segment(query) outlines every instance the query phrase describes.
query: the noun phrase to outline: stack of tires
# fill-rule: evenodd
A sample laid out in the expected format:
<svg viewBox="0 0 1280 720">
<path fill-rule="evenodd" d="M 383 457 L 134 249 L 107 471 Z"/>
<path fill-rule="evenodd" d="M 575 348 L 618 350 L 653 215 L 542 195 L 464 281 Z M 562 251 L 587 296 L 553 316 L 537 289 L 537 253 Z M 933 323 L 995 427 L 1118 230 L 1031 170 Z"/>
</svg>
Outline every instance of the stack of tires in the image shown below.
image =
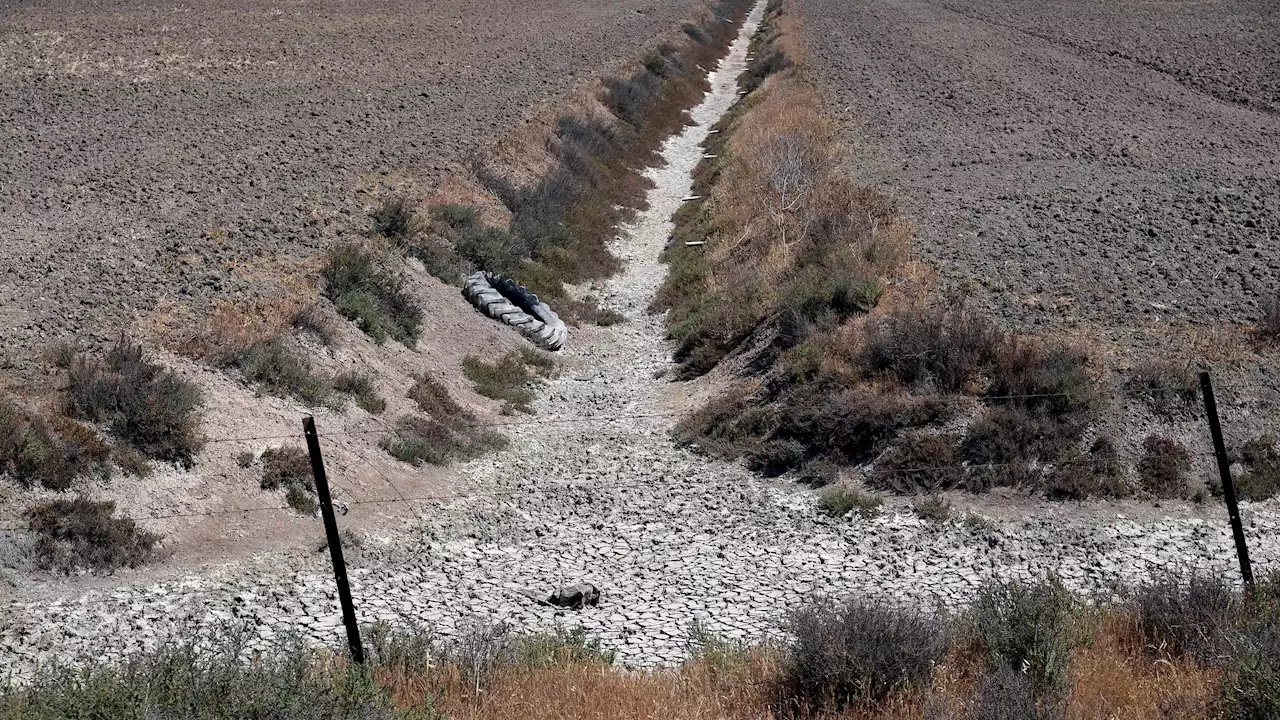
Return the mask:
<svg viewBox="0 0 1280 720">
<path fill-rule="evenodd" d="M 473 306 L 485 314 L 517 329 L 541 348 L 554 351 L 562 348 L 567 340 L 568 332 L 564 323 L 546 304 L 539 301 L 538 297 L 513 281 L 496 274 L 485 272 L 477 272 L 468 278 L 463 289 L 463 294 Z"/>
</svg>

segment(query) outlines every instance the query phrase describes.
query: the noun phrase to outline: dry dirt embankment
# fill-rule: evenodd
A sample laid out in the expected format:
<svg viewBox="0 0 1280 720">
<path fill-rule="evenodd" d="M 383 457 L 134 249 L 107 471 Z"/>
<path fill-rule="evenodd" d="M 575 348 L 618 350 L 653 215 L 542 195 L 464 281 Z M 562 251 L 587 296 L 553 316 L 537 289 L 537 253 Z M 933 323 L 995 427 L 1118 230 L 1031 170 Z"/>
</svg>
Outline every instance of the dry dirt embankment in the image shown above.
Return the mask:
<svg viewBox="0 0 1280 720">
<path fill-rule="evenodd" d="M 6 365 L 24 381 L 40 377 L 33 360 L 47 343 L 77 334 L 102 343 L 162 302 L 206 312 L 213 301 L 271 294 L 329 243 L 365 230 L 365 213 L 386 181 L 425 189 L 451 172 L 464 174 L 476 153 L 525 125 L 535 109 L 634 62 L 633 55 L 676 32 L 704 3 L 638 0 L 560 4 L 554 2 L 312 3 L 270 7 L 230 0 L 181 9 L 162 3 L 111 4 L 76 11 L 57 3 L 25 3 L 6 9 L 0 41 L 0 244 L 0 330 L 5 340 Z"/>
</svg>

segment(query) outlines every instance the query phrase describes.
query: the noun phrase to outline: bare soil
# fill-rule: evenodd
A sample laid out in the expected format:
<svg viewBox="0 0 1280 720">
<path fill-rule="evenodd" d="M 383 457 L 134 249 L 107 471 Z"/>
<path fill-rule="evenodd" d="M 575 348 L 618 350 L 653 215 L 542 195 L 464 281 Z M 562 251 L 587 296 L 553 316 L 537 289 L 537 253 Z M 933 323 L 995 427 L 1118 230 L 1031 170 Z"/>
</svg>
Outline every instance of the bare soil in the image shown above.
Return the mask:
<svg viewBox="0 0 1280 720">
<path fill-rule="evenodd" d="M 204 308 L 215 298 L 239 298 L 266 291 L 338 235 L 362 230 L 379 186 L 395 181 L 429 185 L 449 173 L 463 174 L 476 153 L 528 122 L 537 109 L 624 65 L 706 5 L 696 0 L 430 2 L 288 2 L 265 5 L 235 0 L 184 5 L 145 0 L 72 7 L 56 2 L 0 2 L 0 276 L 0 330 L 8 366 L 34 381 L 30 359 L 46 342 L 73 334 L 104 341 L 163 301 Z"/>
<path fill-rule="evenodd" d="M 1260 302 L 1280 287 L 1280 120 L 1277 116 L 1280 3 L 1218 2 L 959 0 L 877 0 L 867 3 L 797 0 L 791 6 L 800 19 L 817 80 L 858 141 L 865 179 L 897 189 L 918 226 L 925 258 L 937 267 L 947 288 L 984 301 L 1011 323 L 1026 329 L 1076 329 L 1104 341 L 1134 344 L 1133 336 L 1168 336 L 1168 326 L 1246 324 L 1258 318 Z"/>
</svg>

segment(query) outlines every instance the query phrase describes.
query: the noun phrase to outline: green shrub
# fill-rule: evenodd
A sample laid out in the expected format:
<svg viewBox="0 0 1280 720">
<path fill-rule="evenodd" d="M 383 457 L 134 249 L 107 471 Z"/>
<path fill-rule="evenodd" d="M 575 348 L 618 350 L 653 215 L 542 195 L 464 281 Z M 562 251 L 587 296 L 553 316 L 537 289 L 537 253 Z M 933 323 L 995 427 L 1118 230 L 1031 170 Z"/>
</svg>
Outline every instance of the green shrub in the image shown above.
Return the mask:
<svg viewBox="0 0 1280 720">
<path fill-rule="evenodd" d="M 263 391 L 282 398 L 294 397 L 311 406 L 323 404 L 330 399 L 332 389 L 329 383 L 314 374 L 309 362 L 287 346 L 281 338 L 273 337 L 258 341 L 234 354 L 223 359 L 224 363 L 238 368 L 248 382 L 256 385 Z"/>
<path fill-rule="evenodd" d="M 301 640 L 288 640 L 283 646 L 264 652 L 249 649 L 247 631 L 223 632 L 212 639 L 191 636 L 133 656 L 119 665 L 90 664 L 83 669 L 66 666 L 48 666 L 29 684 L 0 686 L 0 716 L 25 720 L 86 720 L 113 718 L 177 718 L 207 720 L 269 719 L 283 720 L 407 720 L 408 716 L 391 710 L 391 702 L 372 680 L 370 671 L 340 663 L 324 662 L 324 654 L 305 646 Z"/>
<path fill-rule="evenodd" d="M 1083 640 L 1077 622 L 1078 602 L 1056 577 L 1043 582 L 1033 583 L 1014 581 L 992 583 L 981 591 L 972 609 L 975 629 L 986 653 L 988 667 L 994 670 L 1008 668 L 1026 675 L 1037 698 L 1061 698 L 1068 688 L 1067 670 L 1071 652 Z"/>
<path fill-rule="evenodd" d="M 880 496 L 849 486 L 836 485 L 826 488 L 820 496 L 818 506 L 820 511 L 833 518 L 840 518 L 845 516 L 851 511 L 856 510 L 863 518 L 871 518 L 879 514 L 883 501 Z"/>
<path fill-rule="evenodd" d="M 352 396 L 358 406 L 372 414 L 380 414 L 386 409 L 386 401 L 377 392 L 371 377 L 366 374 L 355 372 L 346 372 L 338 374 L 333 380 L 332 385 L 334 390 Z"/>
<path fill-rule="evenodd" d="M 396 421 L 394 434 L 382 442 L 383 448 L 396 459 L 418 466 L 422 464 L 445 465 L 453 461 L 467 461 L 488 452 L 503 449 L 508 444 L 505 437 L 493 431 L 465 424 L 454 423 L 407 414 Z"/>
<path fill-rule="evenodd" d="M 102 359 L 80 356 L 74 360 L 69 371 L 69 412 L 84 419 L 106 424 L 113 434 L 149 457 L 190 466 L 203 444 L 198 428 L 203 397 L 196 385 L 159 365 L 145 360 L 142 347 L 122 337 Z"/>
<path fill-rule="evenodd" d="M 30 487 L 37 485 L 50 490 L 69 490 L 77 477 L 94 476 L 106 479 L 110 473 L 110 450 L 92 430 L 66 419 L 59 419 L 51 424 L 39 416 L 20 407 L 10 399 L 0 397 L 0 470 L 11 477 L 21 486 Z"/>
<path fill-rule="evenodd" d="M 1159 498 L 1183 498 L 1187 496 L 1189 489 L 1188 473 L 1191 467 L 1191 456 L 1183 445 L 1175 440 L 1151 434 L 1143 443 L 1144 453 L 1137 466 L 1138 473 L 1142 480 L 1144 489 Z"/>
<path fill-rule="evenodd" d="M 458 254 L 478 269 L 510 276 L 523 266 L 529 250 L 520 239 L 505 230 L 491 227 L 465 229 L 457 235 L 455 242 Z"/>
<path fill-rule="evenodd" d="M 1221 706 L 1223 720 L 1267 720 L 1280 717 L 1280 626 L 1276 625 L 1273 617 L 1273 622 L 1253 628 L 1252 632 L 1237 637 L 1235 658 L 1224 675 L 1221 688 Z"/>
<path fill-rule="evenodd" d="M 301 514 L 307 516 L 313 516 L 318 511 L 319 507 L 317 496 L 298 485 L 290 485 L 287 489 L 285 495 L 286 504 Z"/>
<path fill-rule="evenodd" d="M 465 374 L 473 383 L 478 394 L 503 402 L 504 412 L 516 412 L 533 413 L 531 405 L 535 397 L 534 390 L 539 382 L 538 377 L 549 377 L 554 369 L 554 361 L 536 351 L 523 347 L 518 350 L 509 352 L 492 363 L 487 363 L 473 356 L 463 358 L 463 369 Z"/>
<path fill-rule="evenodd" d="M 70 500 L 55 500 L 31 507 L 25 512 L 36 539 L 34 547 L 37 562 L 42 568 L 71 573 L 81 569 L 110 572 L 122 567 L 136 567 L 157 558 L 160 536 L 140 529 L 134 521 L 126 517 L 114 517 L 115 503 L 110 501 L 94 502 L 83 496 Z"/>
<path fill-rule="evenodd" d="M 779 717 L 804 716 L 824 708 L 838 709 L 868 701 L 881 702 L 896 690 L 927 687 L 934 668 L 948 652 L 950 640 L 945 627 L 938 619 L 917 611 L 873 601 L 852 599 L 842 603 L 819 601 L 797 610 L 791 617 L 790 626 L 794 640 L 787 650 L 779 682 Z"/>
<path fill-rule="evenodd" d="M 331 247 L 322 276 L 325 282 L 325 293 L 334 303 L 341 314 L 354 322 L 380 344 L 390 337 L 412 347 L 420 335 L 422 312 L 416 301 L 404 288 L 403 277 L 379 267 L 385 261 L 358 244 L 345 243 Z"/>
</svg>

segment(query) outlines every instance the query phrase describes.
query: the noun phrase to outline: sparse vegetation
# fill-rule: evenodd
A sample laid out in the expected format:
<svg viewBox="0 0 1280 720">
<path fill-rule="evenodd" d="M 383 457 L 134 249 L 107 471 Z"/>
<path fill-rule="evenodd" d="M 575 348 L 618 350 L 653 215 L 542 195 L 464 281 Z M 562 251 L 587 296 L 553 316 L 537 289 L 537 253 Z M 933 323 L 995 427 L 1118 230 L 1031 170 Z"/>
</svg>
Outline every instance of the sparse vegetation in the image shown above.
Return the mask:
<svg viewBox="0 0 1280 720">
<path fill-rule="evenodd" d="M 261 340 L 222 358 L 224 365 L 238 368 L 246 381 L 256 385 L 263 391 L 276 396 L 296 398 L 311 406 L 323 404 L 331 398 L 332 387 L 326 380 L 314 373 L 310 363 L 280 337 L 270 337 Z"/>
<path fill-rule="evenodd" d="M 1131 396 L 1143 400 L 1153 411 L 1167 416 L 1185 412 L 1194 407 L 1200 392 L 1198 379 L 1187 364 L 1164 359 L 1147 359 L 1135 365 L 1124 385 L 1125 392 Z"/>
<path fill-rule="evenodd" d="M 336 341 L 336 332 L 333 322 L 326 316 L 318 303 L 312 303 L 301 307 L 295 312 L 290 320 L 290 325 L 295 329 L 311 333 L 315 337 L 327 346 L 333 346 Z"/>
<path fill-rule="evenodd" d="M 1273 436 L 1263 435 L 1252 439 L 1245 443 L 1240 452 L 1240 457 L 1245 469 L 1235 480 L 1235 486 L 1238 497 L 1243 500 L 1254 501 L 1263 501 L 1280 494 L 1280 450 Z"/>
<path fill-rule="evenodd" d="M 943 496 L 935 494 L 920 497 L 913 501 L 912 506 L 913 512 L 921 519 L 937 524 L 945 523 L 951 516 L 951 505 Z"/>
<path fill-rule="evenodd" d="M 1088 454 L 1068 457 L 1046 475 L 1044 487 L 1046 497 L 1055 500 L 1082 500 L 1092 497 L 1108 497 L 1123 498 L 1130 494 L 1114 443 L 1108 437 L 1098 437 L 1091 446 Z"/>
<path fill-rule="evenodd" d="M 878 495 L 855 487 L 844 485 L 832 485 L 823 490 L 819 498 L 818 506 L 820 511 L 833 518 L 840 518 L 855 510 L 864 518 L 872 518 L 879 514 L 884 499 Z"/>
<path fill-rule="evenodd" d="M 343 316 L 355 322 L 367 334 L 380 344 L 391 338 L 410 346 L 415 344 L 420 334 L 422 311 L 413 297 L 405 290 L 403 277 L 390 271 L 384 267 L 389 260 L 356 243 L 342 243 L 330 249 L 322 276 L 325 283 L 324 291 Z"/>
<path fill-rule="evenodd" d="M 285 489 L 285 503 L 303 515 L 313 515 L 318 507 L 309 456 L 306 450 L 296 446 L 287 445 L 277 448 L 270 448 L 264 451 L 261 456 L 262 468 L 260 487 L 264 490 Z"/>
<path fill-rule="evenodd" d="M 1143 441 L 1144 454 L 1138 464 L 1137 469 L 1145 490 L 1158 498 L 1185 498 L 1189 492 L 1189 482 L 1188 473 L 1191 467 L 1190 454 L 1182 444 L 1173 439 L 1152 434 Z"/>
<path fill-rule="evenodd" d="M 73 360 L 69 373 L 69 412 L 78 417 L 107 425 L 113 435 L 149 457 L 190 466 L 204 442 L 198 432 L 199 409 L 203 402 L 202 394 L 195 384 L 158 364 L 146 360 L 142 347 L 122 337 L 101 359 L 82 355 Z"/>
<path fill-rule="evenodd" d="M 385 411 L 386 401 L 377 392 L 371 377 L 366 374 L 352 371 L 338 374 L 332 381 L 332 386 L 335 391 L 349 395 L 353 398 L 357 406 L 373 414 L 380 414 Z"/>
<path fill-rule="evenodd" d="M 79 570 L 111 572 L 122 567 L 136 567 L 157 558 L 160 536 L 140 529 L 132 519 L 115 516 L 115 502 L 95 502 L 83 496 L 72 499 L 59 499 L 31 507 L 26 512 L 35 540 L 33 548 L 37 564 L 43 568 L 70 574 Z"/>
<path fill-rule="evenodd" d="M 466 420 L 441 420 L 413 415 L 399 417 L 395 424 L 394 434 L 382 443 L 385 450 L 396 459 L 416 465 L 422 464 L 445 465 L 453 461 L 466 461 L 491 451 L 501 450 L 507 446 L 506 437 L 491 430 L 479 427 Z"/>
<path fill-rule="evenodd" d="M 463 359 L 463 370 L 468 379 L 474 383 L 476 392 L 483 396 L 503 402 L 503 413 L 518 412 L 533 413 L 531 404 L 535 398 L 534 391 L 539 378 L 550 377 L 556 365 L 551 358 L 527 347 L 521 347 L 502 356 L 490 364 L 472 355 Z"/>
<path fill-rule="evenodd" d="M 797 611 L 791 618 L 790 629 L 795 637 L 786 654 L 779 682 L 780 713 L 782 717 L 824 709 L 840 709 L 869 701 L 881 703 L 893 692 L 927 686 L 935 667 L 946 654 L 949 646 L 949 634 L 943 622 L 913 610 L 881 603 L 852 600 L 843 603 L 818 602 Z"/>
<path fill-rule="evenodd" d="M 90 429 L 68 420 L 50 421 L 21 407 L 10 398 L 0 398 L 0 470 L 25 487 L 39 486 L 51 490 L 68 490 L 78 477 L 107 477 L 110 472 L 110 448 Z M 58 430 L 69 431 L 65 436 Z"/>
</svg>

